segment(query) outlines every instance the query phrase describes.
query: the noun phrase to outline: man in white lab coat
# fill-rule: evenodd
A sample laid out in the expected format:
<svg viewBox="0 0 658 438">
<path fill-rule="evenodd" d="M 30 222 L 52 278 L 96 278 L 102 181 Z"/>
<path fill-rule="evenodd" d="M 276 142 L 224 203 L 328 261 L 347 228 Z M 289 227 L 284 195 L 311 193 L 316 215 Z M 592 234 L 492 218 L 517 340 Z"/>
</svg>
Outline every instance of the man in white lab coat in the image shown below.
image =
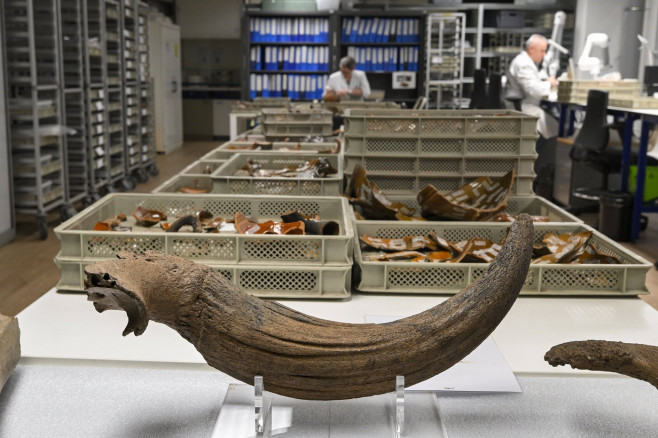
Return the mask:
<svg viewBox="0 0 658 438">
<path fill-rule="evenodd" d="M 331 74 L 326 86 L 323 98 L 326 101 L 340 101 L 341 99 L 358 98 L 367 98 L 371 92 L 370 86 L 365 72 L 356 69 L 356 61 L 351 57 L 348 56 L 341 59 L 339 63 L 340 71 Z"/>
<path fill-rule="evenodd" d="M 515 57 L 510 64 L 507 76 L 508 83 L 507 88 L 507 96 L 515 96 L 522 97 L 521 110 L 527 114 L 539 117 L 537 124 L 537 130 L 546 139 L 556 136 L 558 132 L 558 122 L 539 106 L 541 98 L 549 95 L 550 89 L 558 84 L 556 79 L 553 75 L 545 80 L 540 79 L 538 65 L 543 59 L 546 53 L 548 45 L 547 39 L 543 35 L 532 34 L 525 43 L 525 50 Z"/>
</svg>

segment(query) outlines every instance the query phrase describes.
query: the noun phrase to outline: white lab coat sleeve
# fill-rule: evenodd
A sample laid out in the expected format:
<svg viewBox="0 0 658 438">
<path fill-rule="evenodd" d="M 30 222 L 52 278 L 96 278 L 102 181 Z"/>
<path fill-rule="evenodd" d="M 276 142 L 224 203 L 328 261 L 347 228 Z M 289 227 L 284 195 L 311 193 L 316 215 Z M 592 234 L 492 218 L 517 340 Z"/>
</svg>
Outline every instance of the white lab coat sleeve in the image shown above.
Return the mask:
<svg viewBox="0 0 658 438">
<path fill-rule="evenodd" d="M 526 97 L 530 97 L 535 99 L 539 99 L 544 96 L 546 96 L 550 93 L 551 85 L 549 82 L 541 80 L 536 69 L 532 65 L 522 64 L 518 64 L 513 66 L 511 70 L 518 84 L 523 91 Z"/>
<path fill-rule="evenodd" d="M 361 89 L 363 94 L 363 98 L 366 98 L 370 96 L 371 92 L 371 90 L 367 76 L 365 72 L 360 72 L 362 73 L 361 80 Z"/>
</svg>

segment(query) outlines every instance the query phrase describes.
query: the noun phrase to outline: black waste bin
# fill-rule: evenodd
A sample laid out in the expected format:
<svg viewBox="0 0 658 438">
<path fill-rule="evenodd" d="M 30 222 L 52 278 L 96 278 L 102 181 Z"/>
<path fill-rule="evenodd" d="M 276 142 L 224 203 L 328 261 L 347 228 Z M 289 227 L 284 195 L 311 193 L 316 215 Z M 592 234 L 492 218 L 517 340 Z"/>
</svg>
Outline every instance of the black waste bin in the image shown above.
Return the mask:
<svg viewBox="0 0 658 438">
<path fill-rule="evenodd" d="M 599 220 L 598 222 L 600 231 L 607 236 L 616 241 L 630 241 L 633 197 L 628 193 L 616 191 L 606 191 L 601 193 L 600 199 Z"/>
</svg>

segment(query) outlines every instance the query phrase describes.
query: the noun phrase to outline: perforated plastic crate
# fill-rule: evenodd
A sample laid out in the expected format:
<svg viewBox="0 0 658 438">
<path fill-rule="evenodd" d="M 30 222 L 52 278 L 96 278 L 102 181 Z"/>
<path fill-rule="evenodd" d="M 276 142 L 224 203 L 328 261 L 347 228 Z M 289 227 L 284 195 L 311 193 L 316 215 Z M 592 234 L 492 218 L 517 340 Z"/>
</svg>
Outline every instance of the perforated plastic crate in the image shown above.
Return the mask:
<svg viewBox="0 0 658 438">
<path fill-rule="evenodd" d="M 292 266 L 269 266 L 242 264 L 238 265 L 207 263 L 203 262 L 219 272 L 247 293 L 266 298 L 302 298 L 325 299 L 339 299 L 349 297 L 351 292 L 351 265 L 337 266 L 298 265 Z M 56 287 L 60 290 L 84 292 L 84 267 L 101 260 L 88 259 L 84 261 L 76 260 L 58 255 L 54 260 L 61 271 L 61 277 Z"/>
<path fill-rule="evenodd" d="M 609 99 L 609 105 L 612 106 L 627 108 L 654 109 L 658 109 L 658 98 L 651 97 L 647 96 L 641 96 L 634 98 L 613 98 Z"/>
<path fill-rule="evenodd" d="M 467 138 L 463 137 L 443 138 L 412 138 L 360 137 L 346 136 L 344 141 L 345 147 L 345 154 L 356 155 L 401 156 L 417 155 L 426 157 L 459 155 L 468 156 L 485 156 L 531 155 L 535 153 L 536 136 L 503 138 Z"/>
<path fill-rule="evenodd" d="M 400 157 L 369 155 L 362 156 L 345 154 L 345 173 L 350 174 L 357 164 L 361 164 L 368 172 L 379 172 L 394 175 L 398 174 L 405 175 L 411 174 L 419 176 L 462 176 L 467 177 L 494 176 L 501 176 L 514 169 L 519 177 L 525 176 L 534 177 L 533 167 L 537 156 L 535 155 L 500 157 L 466 157 L 460 156 L 430 157 L 422 157 L 414 156 Z"/>
<path fill-rule="evenodd" d="M 521 136 L 536 138 L 536 118 L 516 111 L 494 110 L 378 110 L 350 109 L 345 111 L 345 137 L 429 138 L 499 138 Z"/>
<path fill-rule="evenodd" d="M 222 144 L 217 148 L 205 155 L 202 159 L 220 159 L 225 160 L 237 153 L 255 153 L 262 154 L 277 153 L 300 154 L 316 154 L 321 151 L 328 151 L 335 150 L 337 145 L 335 141 L 331 142 L 327 141 L 321 143 L 305 142 L 272 142 L 272 150 L 252 150 L 247 148 L 251 147 L 255 141 L 233 141 Z"/>
<path fill-rule="evenodd" d="M 297 136 L 311 135 L 322 136 L 332 136 L 333 128 L 332 114 L 329 110 L 319 109 L 262 108 L 261 113 L 263 132 L 266 137 Z"/>
<path fill-rule="evenodd" d="M 187 175 L 208 176 L 226 162 L 226 160 L 208 160 L 202 159 L 194 162 L 188 166 L 182 171 L 181 170 L 180 175 Z"/>
<path fill-rule="evenodd" d="M 374 182 L 382 191 L 388 195 L 408 195 L 415 196 L 430 183 L 441 192 L 449 192 L 457 190 L 483 174 L 476 176 L 471 175 L 451 176 L 446 176 L 433 174 L 417 175 L 392 174 L 389 172 L 380 172 L 368 171 L 368 177 L 369 181 Z M 532 187 L 535 177 L 534 173 L 530 175 L 516 175 L 511 194 L 518 195 L 534 195 Z M 487 173 L 486 176 L 502 176 L 504 173 L 495 174 Z"/>
<path fill-rule="evenodd" d="M 521 213 L 527 213 L 531 215 L 546 216 L 550 219 L 550 222 L 562 223 L 566 222 L 573 223 L 583 223 L 583 221 L 542 197 L 538 196 L 517 196 L 513 195 L 508 198 L 507 207 L 504 211 L 512 215 L 517 215 Z M 418 216 L 421 212 L 421 208 L 415 196 L 387 195 L 388 199 L 394 202 L 400 202 L 407 206 L 415 209 Z M 354 214 L 354 208 L 352 208 L 353 220 L 357 220 Z M 373 221 L 365 219 L 368 223 Z"/>
<path fill-rule="evenodd" d="M 189 195 L 180 193 L 180 189 L 183 187 L 188 187 L 205 190 L 212 194 L 213 186 L 213 182 L 210 175 L 188 175 L 176 174 L 168 180 L 163 183 L 159 186 L 152 190 L 152 193 L 178 193 L 182 196 L 187 196 Z"/>
<path fill-rule="evenodd" d="M 258 154 L 254 153 L 247 154 L 236 154 L 221 167 L 212 174 L 214 193 L 247 194 L 264 194 L 294 196 L 341 196 L 343 187 L 343 170 L 342 161 L 337 154 L 319 154 L 312 156 L 295 157 L 285 153 Z M 234 175 L 250 160 L 256 161 L 265 169 L 280 169 L 287 165 L 300 166 L 312 159 L 324 157 L 338 172 L 323 178 L 258 177 L 240 176 Z"/>
<path fill-rule="evenodd" d="M 291 123 L 303 122 L 332 124 L 332 112 L 324 109 L 278 108 L 263 108 L 261 111 L 263 124 L 268 124 L 272 123 L 276 124 L 285 123 Z"/>
<path fill-rule="evenodd" d="M 336 110 L 337 112 L 342 114 L 346 109 L 400 109 L 400 105 L 394 102 L 386 101 L 374 101 L 352 100 L 346 100 L 348 101 L 334 102 L 322 102 L 322 106 L 330 110 Z"/>
<path fill-rule="evenodd" d="M 561 79 L 558 84 L 558 91 L 562 91 L 583 90 L 587 91 L 591 89 L 614 90 L 642 90 L 642 84 L 636 79 L 626 79 L 617 81 L 607 80 L 588 80 L 582 79 L 570 80 L 566 79 L 566 80 Z"/>
<path fill-rule="evenodd" d="M 332 123 L 328 124 L 321 122 L 303 122 L 264 123 L 261 125 L 263 133 L 267 138 L 286 137 L 320 136 L 324 137 L 333 135 Z"/>
<path fill-rule="evenodd" d="M 652 264 L 584 224 L 548 224 L 536 223 L 534 235 L 536 244 L 549 232 L 557 233 L 593 231 L 592 241 L 600 251 L 620 259 L 622 265 L 571 265 L 563 264 L 531 265 L 521 295 L 635 295 L 648 293 L 645 284 L 646 274 Z M 486 263 L 436 263 L 380 262 L 364 261 L 360 244 L 355 244 L 356 289 L 366 292 L 393 293 L 455 294 L 481 276 L 488 267 Z M 364 234 L 381 238 L 399 238 L 411 235 L 427 234 L 433 231 L 439 236 L 451 241 L 459 241 L 477 237 L 499 242 L 507 235 L 509 224 L 500 223 L 444 222 L 362 222 L 355 222 L 355 241 Z"/>
<path fill-rule="evenodd" d="M 271 196 L 191 195 L 186 196 L 163 194 L 110 194 L 54 229 L 61 242 L 60 257 L 76 258 L 80 261 L 114 258 L 120 250 L 142 253 L 151 249 L 205 263 L 226 264 L 240 264 L 244 263 L 281 266 L 301 264 L 330 265 L 352 264 L 353 227 L 346 198 L 316 198 L 311 199 Z M 236 211 L 260 221 L 281 220 L 280 214 L 295 208 L 308 215 L 318 214 L 322 219 L 337 221 L 341 230 L 339 236 L 295 235 L 246 235 L 235 232 L 205 233 L 180 232 L 176 233 L 167 233 L 158 226 L 148 228 L 136 226 L 131 215 L 137 206 L 161 211 L 169 217 L 170 224 L 177 216 L 196 213 L 201 210 L 210 211 L 214 217 L 233 218 Z M 119 213 L 125 213 L 133 226 L 132 231 L 93 231 L 94 224 L 115 216 Z"/>
</svg>

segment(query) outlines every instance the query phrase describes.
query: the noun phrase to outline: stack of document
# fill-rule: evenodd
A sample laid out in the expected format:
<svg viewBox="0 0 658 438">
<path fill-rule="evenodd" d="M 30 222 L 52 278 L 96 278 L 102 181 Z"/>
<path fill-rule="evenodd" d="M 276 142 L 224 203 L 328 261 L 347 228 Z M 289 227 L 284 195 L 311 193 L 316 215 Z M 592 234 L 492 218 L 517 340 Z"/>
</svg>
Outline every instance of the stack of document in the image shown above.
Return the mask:
<svg viewBox="0 0 658 438">
<path fill-rule="evenodd" d="M 358 69 L 369 72 L 418 71 L 418 64 L 419 48 L 410 46 L 408 47 L 352 47 L 348 48 L 347 55 L 352 57 L 356 60 Z"/>
<path fill-rule="evenodd" d="M 325 18 L 278 18 L 254 17 L 250 19 L 250 41 L 259 43 L 276 42 L 304 42 L 325 43 L 329 43 L 329 20 Z"/>
<path fill-rule="evenodd" d="M 312 46 L 301 45 L 297 46 L 255 46 L 250 49 L 250 62 L 251 70 L 259 71 L 263 70 L 272 71 L 282 70 L 287 71 L 322 72 L 328 72 L 329 68 L 329 48 L 322 46 Z"/>
<path fill-rule="evenodd" d="M 390 42 L 405 43 L 418 43 L 420 40 L 419 27 L 419 20 L 414 18 L 404 18 L 398 19 L 373 17 L 375 18 L 349 17 L 343 20 L 341 32 L 341 43 L 386 43 Z"/>
<path fill-rule="evenodd" d="M 328 75 L 290 74 L 250 74 L 250 98 L 263 97 L 289 97 L 294 100 L 308 100 L 321 99 L 324 92 L 324 88 L 328 80 Z"/>
</svg>

